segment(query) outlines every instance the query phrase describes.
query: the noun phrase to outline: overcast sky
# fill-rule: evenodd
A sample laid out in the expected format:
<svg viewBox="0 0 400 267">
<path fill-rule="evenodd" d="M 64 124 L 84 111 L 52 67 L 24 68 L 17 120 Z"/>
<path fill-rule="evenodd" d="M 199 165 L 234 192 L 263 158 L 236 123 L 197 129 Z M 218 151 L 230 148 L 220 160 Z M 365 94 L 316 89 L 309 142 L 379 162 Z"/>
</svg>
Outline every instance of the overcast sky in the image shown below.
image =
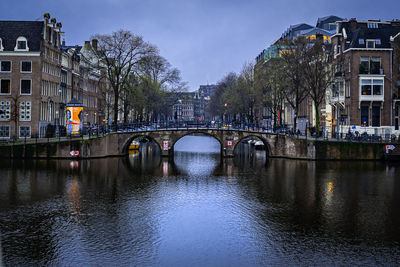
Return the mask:
<svg viewBox="0 0 400 267">
<path fill-rule="evenodd" d="M 361 1 L 345 0 L 328 1 L 322 0 L 220 0 L 84 0 L 52 1 L 14 0 L 0 0 L 0 20 L 42 20 L 46 11 L 62 23 L 67 45 L 82 44 L 94 34 L 110 33 L 119 29 L 126 29 L 143 36 L 145 40 L 157 46 L 164 57 L 175 67 L 181 71 L 183 80 L 188 82 L 190 92 L 196 89 L 202 84 L 214 84 L 230 71 L 238 72 L 246 61 L 253 61 L 258 54 L 278 38 L 286 28 L 293 24 L 304 22 L 315 26 L 318 17 L 333 15 L 346 18 L 391 20 L 400 17 L 400 0 Z"/>
</svg>

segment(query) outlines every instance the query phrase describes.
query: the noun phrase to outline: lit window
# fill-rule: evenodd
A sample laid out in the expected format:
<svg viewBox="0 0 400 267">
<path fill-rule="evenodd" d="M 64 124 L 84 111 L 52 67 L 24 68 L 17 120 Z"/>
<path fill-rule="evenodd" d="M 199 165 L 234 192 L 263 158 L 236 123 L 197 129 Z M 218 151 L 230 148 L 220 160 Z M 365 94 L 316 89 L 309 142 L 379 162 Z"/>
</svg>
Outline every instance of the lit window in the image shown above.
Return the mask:
<svg viewBox="0 0 400 267">
<path fill-rule="evenodd" d="M 31 80 L 26 79 L 22 79 L 24 80 L 21 80 L 20 94 L 23 95 L 30 95 L 31 93 Z"/>
<path fill-rule="evenodd" d="M 11 61 L 1 61 L 0 70 L 2 72 L 11 72 Z"/>
<path fill-rule="evenodd" d="M 32 62 L 30 61 L 22 61 L 21 64 L 21 72 L 28 72 L 28 73 L 32 72 Z"/>
<path fill-rule="evenodd" d="M 10 94 L 11 92 L 11 80 L 9 79 L 1 79 L 0 84 L 0 94 Z"/>
</svg>

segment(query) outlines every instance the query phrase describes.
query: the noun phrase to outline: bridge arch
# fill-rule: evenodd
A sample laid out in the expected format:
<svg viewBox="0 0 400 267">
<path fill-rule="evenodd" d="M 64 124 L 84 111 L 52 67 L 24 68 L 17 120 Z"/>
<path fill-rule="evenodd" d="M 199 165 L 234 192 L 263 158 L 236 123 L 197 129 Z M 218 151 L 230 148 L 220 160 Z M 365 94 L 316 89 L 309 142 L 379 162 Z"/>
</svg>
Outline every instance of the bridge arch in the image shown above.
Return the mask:
<svg viewBox="0 0 400 267">
<path fill-rule="evenodd" d="M 129 154 L 129 147 L 133 140 L 134 140 L 139 137 L 141 137 L 143 136 L 148 138 L 156 143 L 159 149 L 159 150 L 161 154 L 162 148 L 162 147 L 159 141 L 149 133 L 134 133 L 134 134 L 127 138 L 122 147 L 122 153 L 126 155 Z"/>
<path fill-rule="evenodd" d="M 235 154 L 237 147 L 243 140 L 248 138 L 250 137 L 254 137 L 262 141 L 264 145 L 265 153 L 265 154 L 267 157 L 271 156 L 271 148 L 269 143 L 268 142 L 262 135 L 249 133 L 249 134 L 244 136 L 238 140 L 234 143 L 233 153 Z"/>
<path fill-rule="evenodd" d="M 207 136 L 213 137 L 216 141 L 217 140 L 220 146 L 220 153 L 222 153 L 223 149 L 223 143 L 220 137 L 213 133 L 212 133 L 205 131 L 198 130 L 195 130 L 191 131 L 185 132 L 181 135 L 180 135 L 173 140 L 171 145 L 172 153 L 174 152 L 175 144 L 180 140 L 186 136 L 189 136 L 195 134 L 201 134 Z"/>
</svg>

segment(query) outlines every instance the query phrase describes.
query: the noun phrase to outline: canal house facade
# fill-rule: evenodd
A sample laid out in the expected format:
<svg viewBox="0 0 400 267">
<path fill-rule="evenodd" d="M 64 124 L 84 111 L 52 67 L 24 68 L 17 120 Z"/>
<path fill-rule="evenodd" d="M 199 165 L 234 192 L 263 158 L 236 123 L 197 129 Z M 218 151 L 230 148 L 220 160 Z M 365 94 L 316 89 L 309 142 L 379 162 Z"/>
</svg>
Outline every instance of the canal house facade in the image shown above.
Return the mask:
<svg viewBox="0 0 400 267">
<path fill-rule="evenodd" d="M 334 71 L 335 79 L 330 94 L 330 103 L 332 107 L 332 132 L 345 133 L 349 131 L 381 135 L 386 134 L 399 134 L 398 74 L 399 67 L 397 58 L 399 50 L 394 47 L 394 40 L 400 31 L 399 21 L 382 22 L 377 20 L 361 21 L 351 19 L 336 22 L 337 29 L 336 33 L 332 38 L 332 54 L 333 60 L 332 67 Z"/>
</svg>

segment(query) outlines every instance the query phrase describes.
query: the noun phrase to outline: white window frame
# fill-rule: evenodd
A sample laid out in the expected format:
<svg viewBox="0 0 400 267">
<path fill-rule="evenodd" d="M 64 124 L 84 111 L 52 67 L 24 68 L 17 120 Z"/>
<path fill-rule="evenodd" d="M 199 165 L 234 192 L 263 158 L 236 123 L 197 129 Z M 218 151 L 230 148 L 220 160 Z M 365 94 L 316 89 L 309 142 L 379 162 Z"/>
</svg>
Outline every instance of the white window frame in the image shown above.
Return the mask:
<svg viewBox="0 0 400 267">
<path fill-rule="evenodd" d="M 32 79 L 20 79 L 20 95 L 32 95 Z M 30 92 L 29 94 L 23 93 L 22 92 L 22 81 L 24 80 L 29 80 L 30 82 Z"/>
<path fill-rule="evenodd" d="M 10 60 L 4 60 L 0 61 L 0 72 L 3 73 L 11 73 L 12 71 L 12 61 Z M 10 71 L 2 71 L 1 68 L 1 62 L 10 62 Z"/>
<path fill-rule="evenodd" d="M 373 49 L 377 48 L 376 47 L 376 40 L 374 39 L 367 39 L 365 44 L 366 46 L 366 48 Z M 372 47 L 368 47 L 368 43 L 371 42 L 373 43 L 373 47 L 371 48 Z"/>
<path fill-rule="evenodd" d="M 23 73 L 32 73 L 32 61 L 28 60 L 22 60 L 20 63 L 20 72 Z M 29 71 L 23 71 L 22 68 L 22 63 L 24 62 L 30 62 L 31 66 L 31 70 Z"/>
<path fill-rule="evenodd" d="M 12 87 L 12 79 L 10 78 L 2 78 L 4 79 L 0 79 L 0 95 L 11 95 Z M 1 81 L 4 80 L 10 80 L 10 93 L 1 93 Z"/>
<path fill-rule="evenodd" d="M 31 101 L 24 101 L 23 100 L 24 104 L 22 107 L 21 104 L 22 100 L 19 104 L 19 121 L 31 121 L 32 119 L 32 103 Z M 21 116 L 22 111 L 24 111 L 24 117 L 22 120 Z M 29 119 L 27 119 L 27 111 L 29 111 L 29 115 Z M 29 110 L 26 108 L 29 106 Z M 23 110 L 20 108 L 23 107 Z M 29 105 L 27 103 L 29 102 Z"/>
<path fill-rule="evenodd" d="M 383 76 L 379 76 L 375 75 L 374 76 L 370 75 L 366 76 L 364 75 L 360 75 L 359 80 L 359 100 L 362 101 L 384 101 L 385 82 Z M 371 83 L 371 95 L 362 95 L 362 80 L 369 80 Z M 381 95 L 374 95 L 373 92 L 373 88 L 374 84 L 373 80 L 381 80 L 382 82 L 382 90 Z"/>
<path fill-rule="evenodd" d="M 0 139 L 9 139 L 10 137 L 11 132 L 11 128 L 10 125 L 0 125 L 0 127 L 8 127 L 8 136 L 5 136 L 1 137 L 0 135 Z"/>
<path fill-rule="evenodd" d="M 31 126 L 29 125 L 21 125 L 23 126 L 19 126 L 19 133 L 18 131 L 19 138 L 25 138 L 25 136 L 21 136 L 21 127 L 26 127 L 24 128 L 28 127 L 29 129 L 29 136 L 26 136 L 26 138 L 31 138 Z"/>
<path fill-rule="evenodd" d="M 26 38 L 22 36 L 18 37 L 16 41 L 16 45 L 14 49 L 14 51 L 29 51 L 28 42 Z M 18 42 L 21 41 L 25 41 L 26 45 L 26 48 L 24 49 L 18 49 Z"/>
<path fill-rule="evenodd" d="M 0 37 L 0 51 L 3 51 L 4 50 L 3 43 L 2 39 Z"/>
<path fill-rule="evenodd" d="M 6 100 L 2 99 L 4 100 L 0 100 L 0 110 L 3 109 L 3 105 L 4 106 L 4 110 L 5 114 L 4 113 L 4 118 L 1 118 L 1 114 L 0 117 L 0 121 L 10 121 L 11 117 L 11 101 Z M 5 108 L 9 107 L 8 112 L 8 116 L 10 117 L 6 118 L 7 114 L 7 109 Z M 5 104 L 1 104 L 2 101 Z"/>
</svg>

